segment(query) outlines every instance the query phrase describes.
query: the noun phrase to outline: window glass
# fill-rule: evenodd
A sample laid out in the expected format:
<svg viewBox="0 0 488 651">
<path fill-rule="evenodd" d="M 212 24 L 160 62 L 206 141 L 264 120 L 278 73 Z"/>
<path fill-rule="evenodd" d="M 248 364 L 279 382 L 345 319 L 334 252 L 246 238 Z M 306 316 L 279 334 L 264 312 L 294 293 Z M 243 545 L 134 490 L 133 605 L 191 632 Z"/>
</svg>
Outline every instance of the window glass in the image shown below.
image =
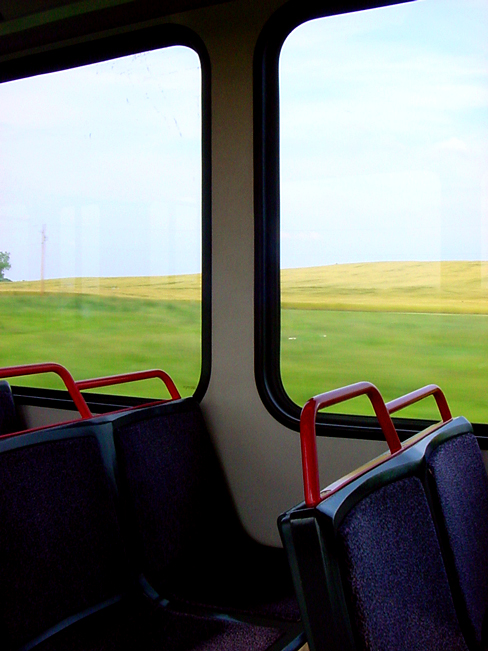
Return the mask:
<svg viewBox="0 0 488 651">
<path fill-rule="evenodd" d="M 280 127 L 282 314 L 281 345 L 281 369 L 284 388 L 299 406 L 314 394 L 363 379 L 375 383 L 387 401 L 431 382 L 443 387 L 454 414 L 462 414 L 475 422 L 487 422 L 488 334 L 488 4 L 483 0 L 426 0 L 311 21 L 298 27 L 285 42 L 280 59 Z M 406 410 L 404 416 L 435 417 L 434 402 L 425 401 Z M 365 402 L 335 406 L 334 411 L 369 413 Z"/>
<path fill-rule="evenodd" d="M 46 361 L 62 363 L 78 379 L 158 367 L 170 373 L 183 395 L 192 394 L 199 380 L 201 361 L 201 75 L 199 58 L 193 50 L 179 45 L 68 70 L 0 84 L 0 362 L 1 366 Z M 137 395 L 160 395 L 162 390 L 156 381 L 153 387 L 145 383 L 109 388 L 110 392 Z M 29 385 L 58 387 L 56 378 L 48 375 L 24 380 Z"/>
</svg>

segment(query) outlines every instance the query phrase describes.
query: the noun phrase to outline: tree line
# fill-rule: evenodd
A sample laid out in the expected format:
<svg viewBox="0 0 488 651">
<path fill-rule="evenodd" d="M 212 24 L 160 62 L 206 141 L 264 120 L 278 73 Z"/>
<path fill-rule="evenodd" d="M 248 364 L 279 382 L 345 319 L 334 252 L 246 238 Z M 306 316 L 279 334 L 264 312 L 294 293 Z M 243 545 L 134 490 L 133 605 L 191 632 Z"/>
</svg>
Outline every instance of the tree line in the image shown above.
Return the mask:
<svg viewBox="0 0 488 651">
<path fill-rule="evenodd" d="M 10 259 L 10 253 L 8 252 L 1 252 L 0 250 L 0 281 L 9 280 L 4 276 L 5 271 L 7 271 L 11 268 Z"/>
</svg>

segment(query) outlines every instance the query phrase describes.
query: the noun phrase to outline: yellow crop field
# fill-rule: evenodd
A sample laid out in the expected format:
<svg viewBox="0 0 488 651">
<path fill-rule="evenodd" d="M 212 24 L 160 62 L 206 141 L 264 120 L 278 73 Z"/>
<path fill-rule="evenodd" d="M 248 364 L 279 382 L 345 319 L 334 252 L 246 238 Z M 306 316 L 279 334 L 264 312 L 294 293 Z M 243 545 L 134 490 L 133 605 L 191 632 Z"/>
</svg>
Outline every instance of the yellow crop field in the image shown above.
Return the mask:
<svg viewBox="0 0 488 651">
<path fill-rule="evenodd" d="M 287 308 L 373 311 L 488 314 L 488 262 L 389 262 L 346 264 L 282 270 L 282 307 Z"/>
<path fill-rule="evenodd" d="M 488 314 L 488 262 L 462 262 L 388 262 L 345 264 L 282 270 L 281 275 L 282 308 L 370 311 Z M 154 277 L 69 278 L 41 281 L 0 282 L 0 293 L 90 295 L 102 297 L 125 298 L 164 301 L 199 301 L 201 297 L 201 274 Z"/>
<path fill-rule="evenodd" d="M 39 281 L 4 282 L 0 284 L 0 293 L 50 294 L 79 295 L 119 298 L 125 298 L 151 300 L 168 300 L 199 301 L 201 297 L 201 274 L 154 277 L 135 277 L 79 278 L 51 279 L 43 282 Z"/>
</svg>

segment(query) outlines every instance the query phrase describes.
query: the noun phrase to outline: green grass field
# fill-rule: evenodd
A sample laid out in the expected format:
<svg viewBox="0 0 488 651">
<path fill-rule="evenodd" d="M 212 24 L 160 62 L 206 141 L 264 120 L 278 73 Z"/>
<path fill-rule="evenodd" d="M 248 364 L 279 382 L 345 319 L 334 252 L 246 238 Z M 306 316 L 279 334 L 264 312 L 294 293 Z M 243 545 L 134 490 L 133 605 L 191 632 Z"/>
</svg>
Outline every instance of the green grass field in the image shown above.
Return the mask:
<svg viewBox="0 0 488 651">
<path fill-rule="evenodd" d="M 464 415 L 474 422 L 488 422 L 486 387 L 488 376 L 488 262 L 403 262 L 389 263 L 385 262 L 284 270 L 282 274 L 282 332 L 281 367 L 284 386 L 291 398 L 300 405 L 312 395 L 343 385 L 362 380 L 374 382 L 387 401 L 426 384 L 435 383 L 443 388 L 454 413 Z M 405 416 L 433 418 L 437 415 L 433 398 L 405 410 Z M 341 411 L 351 413 L 373 413 L 365 397 L 342 406 Z"/>
<path fill-rule="evenodd" d="M 74 295 L 68 296 L 53 294 L 36 295 L 8 293 L 0 296 L 2 315 L 0 326 L 0 353 L 1 365 L 55 361 L 67 367 L 77 379 L 86 378 L 158 367 L 168 371 L 183 395 L 192 395 L 200 376 L 200 335 L 201 307 L 198 301 L 163 301 Z M 145 396 L 166 397 L 162 383 L 155 380 L 118 387 L 110 387 L 109 392 Z M 35 377 L 35 386 L 61 388 L 61 382 L 53 373 Z M 34 385 L 33 377 L 15 380 L 17 384 Z"/>
<path fill-rule="evenodd" d="M 455 415 L 464 415 L 474 422 L 486 422 L 488 415 L 486 392 L 488 373 L 488 315 L 458 315 L 306 310 L 284 310 L 282 316 L 282 377 L 287 393 L 299 404 L 303 404 L 310 396 L 343 385 L 363 380 L 372 381 L 379 389 L 387 401 L 426 384 L 436 383 L 444 390 Z M 415 417 L 436 418 L 437 414 L 433 397 L 398 414 Z M 361 398 L 344 405 L 339 411 L 350 413 L 372 413 L 366 398 Z"/>
<path fill-rule="evenodd" d="M 485 396 L 488 356 L 488 263 L 452 262 L 448 263 L 375 263 L 288 270 L 282 271 L 282 372 L 284 385 L 291 398 L 301 405 L 313 394 L 363 379 L 374 382 L 388 400 L 427 383 L 437 383 L 444 389 L 454 412 L 476 422 L 488 420 Z M 52 280 L 44 283 L 42 296 L 40 282 L 0 283 L 0 364 L 5 365 L 54 360 L 68 367 L 77 379 L 154 367 L 164 368 L 171 374 L 184 395 L 192 394 L 200 374 L 200 277 L 196 275 L 158 278 L 116 278 Z M 432 398 L 405 411 L 405 416 L 435 418 L 436 412 Z M 134 395 L 163 395 L 159 382 L 130 385 L 124 389 Z M 340 409 L 351 413 L 371 413 L 366 400 L 359 399 Z M 36 386 L 59 387 L 57 378 L 46 375 L 36 380 Z M 23 383 L 34 384 L 31 377 Z M 125 392 L 121 387 L 109 390 Z"/>
</svg>

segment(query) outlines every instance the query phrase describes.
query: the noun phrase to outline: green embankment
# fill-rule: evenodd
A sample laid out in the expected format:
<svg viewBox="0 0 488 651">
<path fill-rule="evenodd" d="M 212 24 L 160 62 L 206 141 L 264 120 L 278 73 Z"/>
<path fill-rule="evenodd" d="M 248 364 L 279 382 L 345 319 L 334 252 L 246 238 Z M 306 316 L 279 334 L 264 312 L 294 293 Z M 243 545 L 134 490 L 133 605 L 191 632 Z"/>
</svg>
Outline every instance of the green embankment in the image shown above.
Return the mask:
<svg viewBox="0 0 488 651">
<path fill-rule="evenodd" d="M 79 379 L 158 367 L 169 371 L 183 395 L 192 394 L 198 381 L 200 370 L 200 304 L 196 301 L 163 301 L 46 294 L 42 295 L 0 295 L 2 317 L 0 321 L 0 355 L 1 365 L 50 361 L 55 361 L 64 365 Z M 156 380 L 120 387 L 111 387 L 109 393 L 129 393 L 133 395 L 163 397 L 162 383 Z M 55 375 L 36 376 L 35 386 L 62 388 Z M 33 378 L 19 379 L 15 383 L 33 385 Z"/>
<path fill-rule="evenodd" d="M 285 387 L 290 396 L 299 404 L 303 404 L 310 396 L 343 385 L 363 380 L 372 381 L 380 390 L 387 401 L 426 384 L 437 383 L 445 392 L 454 414 L 465 416 L 474 422 L 486 422 L 488 418 L 488 406 L 486 396 L 488 372 L 488 315 L 460 315 L 336 311 L 284 310 L 282 326 L 282 374 Z M 435 418 L 437 413 L 433 399 L 429 398 L 403 412 L 405 416 Z M 365 397 L 345 404 L 339 411 L 350 413 L 372 413 Z"/>
<path fill-rule="evenodd" d="M 429 382 L 443 386 L 454 412 L 462 414 L 474 421 L 487 421 L 488 411 L 485 404 L 488 350 L 488 263 L 473 262 L 352 264 L 282 271 L 282 371 L 285 387 L 292 398 L 301 405 L 312 394 L 362 379 L 374 381 L 388 400 Z M 186 396 L 192 392 L 198 380 L 200 364 L 200 279 L 199 275 L 156 278 L 117 278 L 48 280 L 41 289 L 40 282 L 0 283 L 0 364 L 55 360 L 67 366 L 79 378 L 159 366 L 169 371 Z M 433 417 L 435 413 L 432 399 L 410 409 L 404 415 Z M 130 392 L 137 395 L 161 395 L 160 385 L 131 385 Z M 369 413 L 367 402 L 360 399 L 340 410 Z M 45 375 L 38 384 L 57 387 L 55 379 Z"/>
</svg>

